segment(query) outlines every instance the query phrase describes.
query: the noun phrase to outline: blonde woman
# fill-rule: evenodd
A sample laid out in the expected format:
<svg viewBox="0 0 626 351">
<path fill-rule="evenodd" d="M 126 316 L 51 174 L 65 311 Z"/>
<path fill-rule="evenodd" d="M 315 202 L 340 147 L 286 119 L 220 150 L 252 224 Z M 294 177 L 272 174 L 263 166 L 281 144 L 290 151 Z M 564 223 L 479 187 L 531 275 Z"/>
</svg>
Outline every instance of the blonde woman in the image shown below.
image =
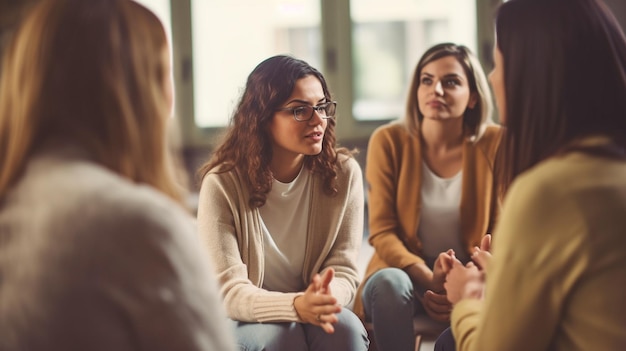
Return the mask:
<svg viewBox="0 0 626 351">
<path fill-rule="evenodd" d="M 437 257 L 440 253 L 452 250 L 460 260 L 467 262 L 474 246 L 479 245 L 484 236 L 491 232 L 498 210 L 493 171 L 494 161 L 500 138 L 500 129 L 491 121 L 492 101 L 486 77 L 477 59 L 465 46 L 449 43 L 442 43 L 432 47 L 423 54 L 416 67 L 409 90 L 404 118 L 381 127 L 373 133 L 369 141 L 366 166 L 366 178 L 368 185 L 369 227 L 369 242 L 376 250 L 367 268 L 364 281 L 357 295 L 355 310 L 363 319 L 373 324 L 373 333 L 379 350 L 414 350 L 413 316 L 417 314 L 426 314 L 436 321 L 440 321 L 442 330 L 449 321 L 451 305 L 447 300 L 443 284 L 443 273 Z"/>
</svg>

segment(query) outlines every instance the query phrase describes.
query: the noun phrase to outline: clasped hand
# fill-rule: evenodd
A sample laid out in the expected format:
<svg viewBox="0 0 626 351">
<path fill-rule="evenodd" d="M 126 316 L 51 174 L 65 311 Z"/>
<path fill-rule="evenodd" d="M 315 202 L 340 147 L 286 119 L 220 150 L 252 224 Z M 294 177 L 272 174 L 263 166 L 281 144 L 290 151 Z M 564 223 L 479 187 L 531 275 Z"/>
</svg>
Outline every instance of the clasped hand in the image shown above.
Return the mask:
<svg viewBox="0 0 626 351">
<path fill-rule="evenodd" d="M 449 250 L 445 253 L 441 253 L 435 262 L 433 269 L 430 285 L 423 295 L 418 297 L 427 314 L 433 319 L 438 321 L 445 322 L 449 321 L 452 307 L 451 303 L 448 301 L 444 285 L 446 274 L 444 267 L 450 266 L 449 260 L 455 259 L 453 250 Z"/>
<path fill-rule="evenodd" d="M 300 318 L 304 322 L 320 326 L 326 333 L 334 333 L 334 329 L 333 324 L 339 322 L 336 314 L 341 311 L 341 306 L 337 304 L 337 299 L 331 295 L 329 284 L 334 277 L 334 270 L 331 267 L 321 274 L 315 274 L 311 282 L 303 294 L 294 299 L 294 307 Z"/>
<path fill-rule="evenodd" d="M 447 293 L 447 299 L 453 304 L 458 303 L 461 299 L 468 298 L 480 299 L 483 295 L 485 280 L 485 272 L 490 262 L 491 256 L 490 252 L 491 240 L 491 235 L 486 235 L 481 242 L 481 247 L 475 247 L 472 259 L 467 265 L 463 266 L 460 261 L 453 257 L 449 259 L 445 258 L 441 260 L 442 268 L 445 273 L 445 280 L 444 287 Z"/>
</svg>

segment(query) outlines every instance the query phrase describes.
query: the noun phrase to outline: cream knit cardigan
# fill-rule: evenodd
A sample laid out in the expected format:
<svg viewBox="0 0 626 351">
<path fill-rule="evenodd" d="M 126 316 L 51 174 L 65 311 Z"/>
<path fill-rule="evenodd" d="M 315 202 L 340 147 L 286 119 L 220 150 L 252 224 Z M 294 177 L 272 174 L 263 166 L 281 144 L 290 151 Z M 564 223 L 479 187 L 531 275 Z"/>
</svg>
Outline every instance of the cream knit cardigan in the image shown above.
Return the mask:
<svg viewBox="0 0 626 351">
<path fill-rule="evenodd" d="M 249 207 L 249 192 L 242 177 L 235 171 L 217 173 L 212 171 L 204 177 L 199 195 L 198 222 L 199 231 L 216 269 L 227 314 L 233 320 L 249 322 L 300 322 L 292 301 L 304 292 L 279 292 L 262 289 L 264 274 L 264 258 L 261 219 L 258 209 Z M 311 189 L 311 202 L 305 246 L 305 254 L 303 266 L 303 285 L 307 287 L 314 274 L 331 267 L 335 270 L 335 277 L 330 285 L 331 292 L 342 306 L 349 304 L 354 297 L 359 278 L 356 263 L 363 232 L 364 195 L 361 169 L 355 159 L 340 155 L 337 183 L 338 193 L 332 197 L 323 192 L 323 179 L 314 174 Z"/>
</svg>

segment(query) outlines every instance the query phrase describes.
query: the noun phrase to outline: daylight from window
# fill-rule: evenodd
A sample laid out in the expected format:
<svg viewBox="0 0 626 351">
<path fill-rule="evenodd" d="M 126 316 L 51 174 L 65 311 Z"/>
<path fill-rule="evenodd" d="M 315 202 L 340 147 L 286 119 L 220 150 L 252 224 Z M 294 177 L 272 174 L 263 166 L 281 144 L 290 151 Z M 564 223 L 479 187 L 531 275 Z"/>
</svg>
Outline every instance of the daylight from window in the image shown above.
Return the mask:
<svg viewBox="0 0 626 351">
<path fill-rule="evenodd" d="M 434 44 L 446 41 L 465 45 L 476 53 L 475 2 L 466 0 L 351 0 L 351 9 L 353 48 L 353 80 L 354 92 L 353 115 L 357 120 L 374 120 L 398 118 L 402 115 L 410 79 L 417 61 L 424 51 Z"/>
<path fill-rule="evenodd" d="M 221 127 L 227 124 L 244 86 L 248 75 L 259 62 L 275 54 L 290 54 L 306 61 L 315 67 L 321 67 L 321 51 L 320 14 L 319 0 L 192 0 L 192 15 L 195 123 L 200 127 Z"/>
<path fill-rule="evenodd" d="M 244 86 L 248 75 L 259 62 L 275 54 L 290 54 L 306 61 L 316 68 L 323 69 L 320 0 L 191 0 L 194 101 L 194 122 L 200 128 L 223 127 L 227 125 Z M 339 72 L 341 79 L 352 79 L 353 93 L 352 116 L 360 121 L 393 119 L 402 116 L 408 82 L 419 57 L 429 47 L 439 42 L 448 41 L 466 45 L 476 53 L 476 6 L 473 0 L 350 0 L 350 17 L 352 28 L 352 45 L 353 72 Z M 170 0 L 138 0 L 159 15 L 170 35 Z"/>
</svg>

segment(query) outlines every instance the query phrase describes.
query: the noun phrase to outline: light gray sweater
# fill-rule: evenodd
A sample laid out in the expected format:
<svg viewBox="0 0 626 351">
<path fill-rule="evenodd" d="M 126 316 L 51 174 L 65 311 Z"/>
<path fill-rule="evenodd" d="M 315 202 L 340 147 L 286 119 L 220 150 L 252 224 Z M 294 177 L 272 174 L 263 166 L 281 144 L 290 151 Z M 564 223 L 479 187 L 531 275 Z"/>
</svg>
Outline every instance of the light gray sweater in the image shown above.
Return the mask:
<svg viewBox="0 0 626 351">
<path fill-rule="evenodd" d="M 232 334 L 223 323 L 225 316 L 210 263 L 200 249 L 193 220 L 181 207 L 152 188 L 133 184 L 73 151 L 64 150 L 40 155 L 30 161 L 22 178 L 0 202 L 0 350 L 11 351 L 98 350 L 234 350 Z"/>
<path fill-rule="evenodd" d="M 224 173 L 211 172 L 204 177 L 199 197 L 198 218 L 199 230 L 216 268 L 227 313 L 231 319 L 248 322 L 263 322 L 300 321 L 293 305 L 293 299 L 304 292 L 289 293 L 270 291 L 261 288 L 264 277 L 264 258 L 261 219 L 258 208 L 252 209 L 249 205 L 249 191 L 242 177 L 235 170 Z M 330 285 L 331 292 L 342 306 L 349 304 L 354 296 L 359 279 L 356 262 L 363 234 L 363 217 L 364 203 L 362 175 L 359 165 L 354 159 L 340 156 L 341 169 L 338 170 L 337 181 L 338 194 L 332 198 L 323 191 L 323 181 L 320 176 L 314 175 L 311 188 L 311 203 L 306 237 L 303 270 L 303 285 L 308 286 L 314 274 L 332 266 L 335 271 L 335 277 Z"/>
</svg>

